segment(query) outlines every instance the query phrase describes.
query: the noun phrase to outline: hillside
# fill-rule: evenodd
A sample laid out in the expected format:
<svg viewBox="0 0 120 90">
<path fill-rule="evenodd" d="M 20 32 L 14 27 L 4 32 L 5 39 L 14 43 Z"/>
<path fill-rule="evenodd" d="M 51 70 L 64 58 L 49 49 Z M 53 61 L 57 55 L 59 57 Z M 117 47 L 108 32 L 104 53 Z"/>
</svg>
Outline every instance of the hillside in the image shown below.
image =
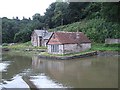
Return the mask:
<svg viewBox="0 0 120 90">
<path fill-rule="evenodd" d="M 32 17 L 32 19 L 23 17 L 23 18 L 21 21 L 18 17 L 11 19 L 6 18 L 8 17 L 3 17 L 2 20 L 2 42 L 5 43 L 15 43 L 26 42 L 30 41 L 32 32 L 33 31 L 36 29 L 50 29 L 53 31 L 74 31 L 76 32 L 78 30 L 84 32 L 92 41 L 102 43 L 100 42 L 104 42 L 104 39 L 107 38 L 120 38 L 120 32 L 117 30 L 120 30 L 120 2 L 108 2 L 110 3 L 102 2 L 60 2 L 53 2 L 46 10 L 45 14 L 43 16 L 38 13 L 34 14 Z"/>
<path fill-rule="evenodd" d="M 119 29 L 120 31 L 120 25 L 117 23 L 112 22 L 108 22 L 103 19 L 99 19 L 101 18 L 97 19 L 93 19 L 87 20 L 85 19 L 80 22 L 76 22 L 71 24 L 60 26 L 53 29 L 48 30 L 51 31 L 61 31 L 76 32 L 78 29 L 78 31 L 83 32 L 94 42 L 100 42 L 98 43 L 104 42 L 105 38 L 120 38 L 120 34 Z"/>
</svg>

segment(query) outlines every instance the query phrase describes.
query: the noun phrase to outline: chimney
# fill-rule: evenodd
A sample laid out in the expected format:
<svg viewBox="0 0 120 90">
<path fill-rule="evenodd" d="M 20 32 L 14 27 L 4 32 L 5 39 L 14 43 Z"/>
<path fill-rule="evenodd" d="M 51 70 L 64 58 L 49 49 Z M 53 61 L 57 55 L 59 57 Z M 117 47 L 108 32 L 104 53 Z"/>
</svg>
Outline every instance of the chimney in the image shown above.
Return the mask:
<svg viewBox="0 0 120 90">
<path fill-rule="evenodd" d="M 79 31 L 77 29 L 76 35 L 76 39 L 79 39 L 80 35 L 79 37 Z"/>
<path fill-rule="evenodd" d="M 43 33 L 43 37 L 47 35 L 47 31 L 44 27 L 43 31 L 44 29 Z"/>
</svg>

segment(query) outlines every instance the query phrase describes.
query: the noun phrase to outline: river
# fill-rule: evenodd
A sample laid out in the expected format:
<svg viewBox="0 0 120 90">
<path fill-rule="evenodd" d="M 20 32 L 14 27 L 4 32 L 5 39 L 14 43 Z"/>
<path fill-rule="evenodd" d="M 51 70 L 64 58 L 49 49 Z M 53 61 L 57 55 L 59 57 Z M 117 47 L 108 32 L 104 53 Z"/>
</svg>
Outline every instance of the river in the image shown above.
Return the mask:
<svg viewBox="0 0 120 90">
<path fill-rule="evenodd" d="M 95 56 L 89 57 L 76 59 L 70 60 L 47 60 L 39 58 L 35 55 L 31 56 L 22 56 L 18 54 L 9 54 L 10 52 L 8 53 L 4 53 L 2 57 L 2 63 L 0 63 L 1 64 L 3 68 L 1 69 L 0 73 L 2 73 L 2 77 L 0 80 L 0 88 L 27 88 L 31 87 L 29 83 L 29 82 L 36 86 L 38 88 L 117 88 L 118 86 L 118 55 L 108 56 L 109 55 Z"/>
</svg>

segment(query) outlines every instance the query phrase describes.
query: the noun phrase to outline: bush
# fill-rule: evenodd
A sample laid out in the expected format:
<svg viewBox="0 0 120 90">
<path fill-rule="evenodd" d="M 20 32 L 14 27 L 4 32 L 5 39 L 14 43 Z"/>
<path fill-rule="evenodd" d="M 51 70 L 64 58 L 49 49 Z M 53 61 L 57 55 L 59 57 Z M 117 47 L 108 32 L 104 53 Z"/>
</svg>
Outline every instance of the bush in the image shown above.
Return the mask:
<svg viewBox="0 0 120 90">
<path fill-rule="evenodd" d="M 107 22 L 103 19 L 100 18 L 98 19 L 84 20 L 80 22 L 78 22 L 71 24 L 66 25 L 54 28 L 55 29 L 50 29 L 50 31 L 61 31 L 76 32 L 78 30 L 81 32 L 85 33 L 90 39 L 91 41 L 99 43 L 104 43 L 105 39 L 108 38 L 120 38 L 120 32 L 117 30 L 120 30 L 120 27 L 118 23 L 108 22 Z"/>
<path fill-rule="evenodd" d="M 7 43 L 3 43 L 2 46 L 8 46 L 8 44 Z"/>
<path fill-rule="evenodd" d="M 105 47 L 116 47 L 120 48 L 120 44 L 105 44 Z"/>
</svg>

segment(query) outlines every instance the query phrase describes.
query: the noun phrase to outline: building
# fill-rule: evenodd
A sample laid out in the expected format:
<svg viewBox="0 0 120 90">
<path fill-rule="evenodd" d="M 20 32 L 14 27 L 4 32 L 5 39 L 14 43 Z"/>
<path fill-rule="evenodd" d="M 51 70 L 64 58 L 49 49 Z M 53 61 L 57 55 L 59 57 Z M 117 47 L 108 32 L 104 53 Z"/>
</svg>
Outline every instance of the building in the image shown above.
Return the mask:
<svg viewBox="0 0 120 90">
<path fill-rule="evenodd" d="M 120 42 L 120 38 L 118 39 L 110 38 L 106 38 L 105 40 L 105 44 L 119 44 Z"/>
<path fill-rule="evenodd" d="M 52 36 L 53 32 L 48 32 L 44 38 L 43 36 L 43 40 L 42 43 L 43 41 L 43 46 L 47 46 L 47 43 L 51 36 Z"/>
<path fill-rule="evenodd" d="M 47 30 L 34 30 L 32 33 L 31 38 L 31 42 L 33 46 L 46 46 L 46 43 L 51 36 L 52 34 L 52 32 L 48 32 Z"/>
<path fill-rule="evenodd" d="M 83 34 L 85 33 L 79 32 L 55 32 L 55 34 L 54 32 L 50 38 L 47 43 L 48 53 L 53 54 L 65 54 L 78 52 L 87 50 L 91 48 L 91 42 L 88 38 L 88 37 Z"/>
</svg>

